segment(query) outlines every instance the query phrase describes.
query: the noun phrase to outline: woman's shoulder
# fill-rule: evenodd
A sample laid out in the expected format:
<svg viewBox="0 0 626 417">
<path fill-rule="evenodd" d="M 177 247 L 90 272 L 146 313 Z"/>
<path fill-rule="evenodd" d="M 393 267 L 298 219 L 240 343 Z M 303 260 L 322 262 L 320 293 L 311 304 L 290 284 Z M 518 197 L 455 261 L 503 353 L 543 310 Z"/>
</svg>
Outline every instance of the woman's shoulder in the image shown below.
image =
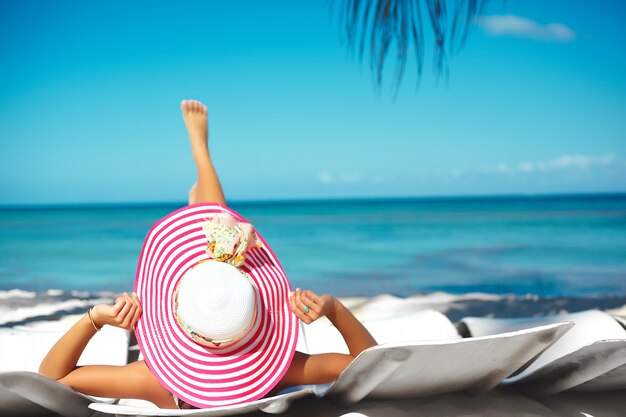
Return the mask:
<svg viewBox="0 0 626 417">
<path fill-rule="evenodd" d="M 141 390 L 141 394 L 139 396 L 153 403 L 161 408 L 176 408 L 175 402 L 171 393 L 161 386 L 158 380 L 143 360 L 140 360 L 126 365 L 128 379 L 127 384 L 132 384 Z"/>
</svg>

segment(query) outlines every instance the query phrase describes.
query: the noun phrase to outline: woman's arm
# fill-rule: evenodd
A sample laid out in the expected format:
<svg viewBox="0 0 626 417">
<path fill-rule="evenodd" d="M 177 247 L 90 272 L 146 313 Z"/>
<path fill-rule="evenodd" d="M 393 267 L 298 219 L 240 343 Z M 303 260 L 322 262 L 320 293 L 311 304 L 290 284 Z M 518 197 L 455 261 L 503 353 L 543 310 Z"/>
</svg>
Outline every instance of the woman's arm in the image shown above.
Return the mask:
<svg viewBox="0 0 626 417">
<path fill-rule="evenodd" d="M 341 302 L 332 295 L 326 294 L 319 296 L 309 290 L 303 291 L 297 289 L 291 299 L 291 307 L 295 314 L 305 323 L 309 324 L 321 317 L 326 316 L 334 326 L 338 329 L 347 345 L 351 356 L 354 358 L 362 351 L 377 344 L 375 340 L 363 325 Z"/>
<path fill-rule="evenodd" d="M 291 309 L 304 323 L 309 324 L 321 317 L 326 316 L 339 331 L 344 339 L 349 350 L 349 354 L 332 353 L 312 355 L 296 352 L 289 369 L 275 390 L 277 392 L 286 387 L 296 385 L 325 383 L 334 381 L 345 368 L 364 350 L 377 344 L 375 340 L 359 320 L 336 298 L 327 294 L 320 296 L 309 290 L 305 291 L 298 289 L 291 297 Z"/>
<path fill-rule="evenodd" d="M 52 348 L 43 360 L 39 369 L 40 374 L 59 380 L 67 375 L 76 368 L 76 364 L 87 344 L 97 331 L 95 326 L 101 328 L 105 323 L 129 330 L 133 328 L 142 311 L 139 301 L 136 295 L 125 294 L 116 300 L 115 305 L 99 305 L 91 309 L 92 321 L 87 313 L 67 332 L 59 340 Z"/>
<path fill-rule="evenodd" d="M 76 364 L 86 345 L 96 332 L 95 326 L 99 328 L 106 324 L 129 330 L 133 329 L 142 312 L 140 302 L 135 294 L 130 295 L 125 294 L 118 299 L 114 305 L 97 305 L 91 310 L 93 325 L 87 313 L 56 343 L 41 363 L 39 373 L 57 380 L 84 394 L 115 398 L 141 398 L 152 402 L 161 408 L 174 408 L 174 404 L 171 394 L 160 385 L 143 360 L 120 366 L 94 365 L 77 367 Z"/>
</svg>

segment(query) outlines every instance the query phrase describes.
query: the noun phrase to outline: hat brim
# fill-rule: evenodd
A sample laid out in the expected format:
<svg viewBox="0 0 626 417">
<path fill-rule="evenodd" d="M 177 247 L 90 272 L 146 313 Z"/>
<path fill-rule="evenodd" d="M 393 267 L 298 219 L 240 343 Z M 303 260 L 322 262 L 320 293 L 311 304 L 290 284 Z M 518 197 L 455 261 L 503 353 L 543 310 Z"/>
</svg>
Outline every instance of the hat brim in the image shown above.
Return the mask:
<svg viewBox="0 0 626 417">
<path fill-rule="evenodd" d="M 247 220 L 233 210 L 217 204 L 196 204 L 173 212 L 156 223 L 146 237 L 137 266 L 135 290 L 142 304 L 143 313 L 134 330 L 145 362 L 162 385 L 177 397 L 194 406 L 204 408 L 233 405 L 261 398 L 277 385 L 288 369 L 294 354 L 298 336 L 298 322 L 289 305 L 290 284 L 278 260 L 267 243 L 257 231 L 262 247 L 248 250 L 245 261 L 238 269 L 247 274 L 260 296 L 256 323 L 247 336 L 227 348 L 217 349 L 202 346 L 192 341 L 177 324 L 172 303 L 174 288 L 185 272 L 199 262 L 211 259 L 207 253 L 207 240 L 202 228 L 202 222 L 216 213 L 228 213 L 243 223 Z"/>
</svg>

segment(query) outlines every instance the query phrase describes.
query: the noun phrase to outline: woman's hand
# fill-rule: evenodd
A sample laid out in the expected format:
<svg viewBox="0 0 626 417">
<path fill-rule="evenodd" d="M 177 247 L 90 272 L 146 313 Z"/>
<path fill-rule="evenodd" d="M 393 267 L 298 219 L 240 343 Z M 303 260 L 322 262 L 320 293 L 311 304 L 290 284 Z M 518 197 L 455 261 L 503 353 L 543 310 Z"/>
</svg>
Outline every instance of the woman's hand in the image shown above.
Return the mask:
<svg viewBox="0 0 626 417">
<path fill-rule="evenodd" d="M 114 305 L 101 304 L 94 307 L 91 311 L 93 320 L 98 327 L 102 327 L 106 324 L 121 328 L 128 330 L 132 330 L 142 314 L 142 310 L 140 302 L 136 294 L 129 295 L 125 293 L 117 299 Z"/>
<path fill-rule="evenodd" d="M 309 324 L 321 317 L 326 316 L 332 319 L 330 316 L 334 315 L 336 308 L 336 299 L 332 295 L 326 294 L 319 296 L 310 290 L 303 291 L 298 288 L 298 289 L 290 295 L 290 303 L 292 311 L 296 314 L 297 317 L 307 324 Z"/>
</svg>

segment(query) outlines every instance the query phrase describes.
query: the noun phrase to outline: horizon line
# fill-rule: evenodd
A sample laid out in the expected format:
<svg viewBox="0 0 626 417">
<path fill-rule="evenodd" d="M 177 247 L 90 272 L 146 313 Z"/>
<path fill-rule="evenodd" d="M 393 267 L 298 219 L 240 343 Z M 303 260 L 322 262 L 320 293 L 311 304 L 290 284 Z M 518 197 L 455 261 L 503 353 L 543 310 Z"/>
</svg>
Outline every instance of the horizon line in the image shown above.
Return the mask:
<svg viewBox="0 0 626 417">
<path fill-rule="evenodd" d="M 382 202 L 449 201 L 475 201 L 479 200 L 488 201 L 499 201 L 528 199 L 549 200 L 572 199 L 615 198 L 626 197 L 626 191 L 618 191 L 616 192 L 591 192 L 569 193 L 527 193 L 505 194 L 485 194 L 449 195 L 437 196 L 433 195 L 411 196 L 348 197 L 295 198 L 289 199 L 282 198 L 272 199 L 254 199 L 230 200 L 228 205 L 277 205 L 339 203 L 371 203 Z M 41 209 L 84 208 L 145 207 L 174 206 L 187 205 L 186 201 L 177 201 L 173 201 L 99 202 L 77 202 L 9 204 L 0 203 L 0 210 Z"/>
</svg>

